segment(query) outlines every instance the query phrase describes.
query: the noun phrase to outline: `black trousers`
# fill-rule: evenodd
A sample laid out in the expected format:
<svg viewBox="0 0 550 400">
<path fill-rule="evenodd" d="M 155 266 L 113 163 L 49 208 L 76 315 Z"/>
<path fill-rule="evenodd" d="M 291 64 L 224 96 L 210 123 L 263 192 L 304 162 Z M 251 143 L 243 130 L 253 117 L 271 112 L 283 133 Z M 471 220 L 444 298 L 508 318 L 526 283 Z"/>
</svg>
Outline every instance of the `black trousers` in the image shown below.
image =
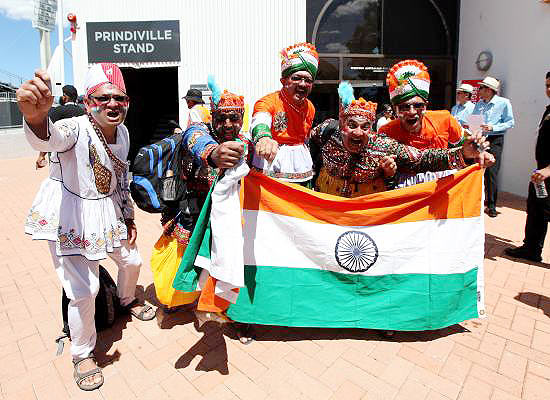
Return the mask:
<svg viewBox="0 0 550 400">
<path fill-rule="evenodd" d="M 550 197 L 543 198 L 541 199 L 536 197 L 535 191 L 533 183 L 530 183 L 527 204 L 527 215 L 525 229 L 524 245 L 534 256 L 540 256 L 542 251 L 547 231 L 548 223 L 550 220 Z M 550 186 L 547 181 L 546 183 L 547 191 Z"/>
<path fill-rule="evenodd" d="M 488 151 L 495 157 L 495 164 L 485 170 L 484 176 L 485 178 L 485 190 L 487 205 L 488 209 L 495 209 L 496 207 L 498 192 L 498 173 L 500 168 L 502 152 L 503 151 L 504 135 L 500 135 L 496 136 L 488 136 L 487 139 L 490 144 L 490 148 Z"/>
</svg>

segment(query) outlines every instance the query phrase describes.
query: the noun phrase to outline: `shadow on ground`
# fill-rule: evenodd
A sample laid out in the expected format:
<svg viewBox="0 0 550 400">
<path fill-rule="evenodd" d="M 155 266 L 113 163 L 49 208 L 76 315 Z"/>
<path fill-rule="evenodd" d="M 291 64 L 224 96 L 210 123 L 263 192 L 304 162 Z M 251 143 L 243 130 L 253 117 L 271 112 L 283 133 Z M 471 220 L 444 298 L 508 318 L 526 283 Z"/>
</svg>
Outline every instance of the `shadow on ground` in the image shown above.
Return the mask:
<svg viewBox="0 0 550 400">
<path fill-rule="evenodd" d="M 202 337 L 174 363 L 176 369 L 188 368 L 195 357 L 201 357 L 201 361 L 196 365 L 195 370 L 200 371 L 216 371 L 225 376 L 229 373 L 227 348 L 225 337 L 236 340 L 238 346 L 245 346 L 238 342 L 239 336 L 239 329 L 244 324 L 226 324 L 222 326 L 214 322 L 207 322 L 200 328 L 193 311 L 197 305 L 193 304 L 167 309 L 158 303 L 155 294 L 154 284 L 150 284 L 145 291 L 145 298 L 151 303 L 159 307 L 157 311 L 157 323 L 161 329 L 170 329 L 177 325 L 194 324 L 196 330 L 203 333 Z M 403 331 L 397 332 L 390 338 L 382 335 L 383 331 L 369 329 L 347 328 L 307 328 L 261 325 L 253 325 L 250 334 L 256 342 L 273 341 L 289 342 L 311 340 L 334 340 L 345 339 L 375 341 L 422 342 L 428 342 L 459 333 L 470 332 L 459 323 L 445 328 L 428 331 L 407 332 Z"/>
<path fill-rule="evenodd" d="M 550 317 L 550 297 L 545 296 L 537 293 L 529 292 L 522 292 L 513 298 L 525 304 L 538 309 L 542 310 L 546 316 Z"/>
<path fill-rule="evenodd" d="M 504 249 L 508 247 L 513 247 L 515 246 L 514 242 L 508 239 L 500 237 L 487 233 L 485 235 L 485 258 L 495 261 L 497 256 L 500 257 L 504 256 Z"/>
<path fill-rule="evenodd" d="M 526 197 L 516 195 L 508 192 L 499 192 L 498 204 L 496 205 L 499 207 L 504 207 L 520 211 L 526 211 Z M 525 196 L 527 195 L 528 184 L 525 187 Z"/>
</svg>

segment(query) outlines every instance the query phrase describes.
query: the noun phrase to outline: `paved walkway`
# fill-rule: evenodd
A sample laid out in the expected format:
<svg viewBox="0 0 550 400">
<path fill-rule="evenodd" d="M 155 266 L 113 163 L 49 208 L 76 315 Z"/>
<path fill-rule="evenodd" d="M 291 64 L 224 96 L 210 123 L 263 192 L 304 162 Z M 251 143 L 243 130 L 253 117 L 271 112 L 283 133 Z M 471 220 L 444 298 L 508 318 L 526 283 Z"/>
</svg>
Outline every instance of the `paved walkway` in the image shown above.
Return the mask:
<svg viewBox="0 0 550 400">
<path fill-rule="evenodd" d="M 60 286 L 54 273 L 46 246 L 43 242 L 33 242 L 22 233 L 22 224 L 33 197 L 46 171 L 34 171 L 34 157 L 0 161 L 0 191 L 2 198 L 0 235 L 0 399 L 203 399 L 347 399 L 400 399 L 415 400 L 472 399 L 510 400 L 515 399 L 550 399 L 550 255 L 547 250 L 542 264 L 521 263 L 502 257 L 502 249 L 509 245 L 519 244 L 523 237 L 524 201 L 514 196 L 504 196 L 498 218 L 486 220 L 487 237 L 485 267 L 488 319 L 470 321 L 434 332 L 398 333 L 394 341 L 383 341 L 371 331 L 354 329 L 297 329 L 260 327 L 258 340 L 247 346 L 240 345 L 229 327 L 223 332 L 210 327 L 204 331 L 197 331 L 192 314 L 185 312 L 169 315 L 160 323 L 121 319 L 112 329 L 100 334 L 99 343 L 100 362 L 104 365 L 105 383 L 100 390 L 89 393 L 81 392 L 74 383 L 68 348 L 61 357 L 56 357 L 54 339 L 60 331 Z M 160 230 L 157 216 L 138 212 L 139 245 L 145 260 L 139 282 L 148 297 L 152 295 L 152 277 L 147 259 Z M 107 268 L 113 273 L 113 265 L 106 261 Z"/>
<path fill-rule="evenodd" d="M 7 159 L 12 159 L 37 155 L 37 152 L 30 147 L 25 138 L 22 127 L 18 128 L 0 128 L 0 160 Z"/>
</svg>

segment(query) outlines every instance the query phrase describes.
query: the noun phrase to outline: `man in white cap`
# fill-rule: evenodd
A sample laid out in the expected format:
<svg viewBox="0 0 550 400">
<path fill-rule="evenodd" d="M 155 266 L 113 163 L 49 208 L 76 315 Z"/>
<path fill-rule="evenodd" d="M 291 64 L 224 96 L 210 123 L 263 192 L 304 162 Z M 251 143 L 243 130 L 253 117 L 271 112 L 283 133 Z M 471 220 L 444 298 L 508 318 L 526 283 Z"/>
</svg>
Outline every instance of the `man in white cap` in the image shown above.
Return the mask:
<svg viewBox="0 0 550 400">
<path fill-rule="evenodd" d="M 116 64 L 102 63 L 91 67 L 87 74 L 85 101 L 87 115 L 61 120 L 53 124 L 47 115 L 53 103 L 50 78 L 45 71 L 36 71 L 34 79 L 24 83 L 17 91 L 18 105 L 24 117 L 24 128 L 27 140 L 36 151 L 56 152 L 59 162 L 50 168 L 50 177 L 41 186 L 25 223 L 25 232 L 40 240 L 47 240 L 56 272 L 70 301 L 68 307 L 68 323 L 71 334 L 71 350 L 74 367 L 74 378 L 79 388 L 87 391 L 99 388 L 103 383 L 102 370 L 97 367 L 93 353 L 97 337 L 94 318 L 96 297 L 99 287 L 99 261 L 109 256 L 118 266 L 117 290 L 121 305 L 137 318 L 143 320 L 154 319 L 155 313 L 151 306 L 139 304 L 134 295 L 142 261 L 135 243 L 137 233 L 133 218 L 133 207 L 128 188 L 128 167 L 129 133 L 123 122 L 130 107 L 122 73 Z M 232 147 L 224 144 L 211 146 L 208 156 L 215 166 L 231 167 L 239 160 L 242 152 L 242 144 L 234 143 Z"/>
<path fill-rule="evenodd" d="M 488 76 L 480 83 L 479 93 L 480 101 L 477 102 L 472 113 L 474 115 L 479 114 L 483 116 L 484 120 L 482 127 L 483 131 L 487 136 L 490 146 L 489 152 L 495 156 L 495 164 L 485 170 L 485 186 L 487 205 L 487 214 L 491 217 L 496 217 L 497 213 L 496 209 L 498 190 L 498 174 L 500 166 L 504 140 L 504 136 L 507 130 L 513 128 L 515 123 L 511 104 L 509 100 L 503 97 L 497 95 L 500 87 L 500 82 L 495 78 Z"/>
<path fill-rule="evenodd" d="M 475 106 L 471 99 L 474 89 L 472 85 L 467 84 L 463 83 L 458 88 L 456 94 L 456 98 L 457 104 L 451 108 L 451 115 L 455 117 L 463 127 L 468 128 L 468 118 L 472 113 Z"/>
<path fill-rule="evenodd" d="M 129 101 L 120 69 L 114 64 L 103 63 L 95 65 L 87 72 L 85 102 L 87 114 L 53 123 L 47 116 L 53 101 L 50 78 L 45 71 L 36 71 L 34 79 L 24 83 L 17 92 L 18 105 L 24 117 L 24 128 L 27 140 L 38 151 L 55 152 L 60 163 L 50 168 L 50 177 L 41 186 L 25 223 L 25 232 L 32 235 L 34 239 L 47 240 L 55 269 L 69 300 L 68 315 L 75 382 L 81 390 L 94 390 L 103 384 L 103 376 L 95 361 L 93 353 L 97 336 L 95 326 L 95 298 L 99 289 L 99 261 L 109 256 L 118 265 L 117 291 L 122 306 L 140 320 L 152 320 L 156 314 L 150 305 L 141 305 L 134 295 L 142 261 L 135 243 L 137 232 L 133 219 L 133 206 L 128 189 L 128 165 L 126 160 L 129 148 L 129 133 L 123 124 L 129 105 Z"/>
</svg>

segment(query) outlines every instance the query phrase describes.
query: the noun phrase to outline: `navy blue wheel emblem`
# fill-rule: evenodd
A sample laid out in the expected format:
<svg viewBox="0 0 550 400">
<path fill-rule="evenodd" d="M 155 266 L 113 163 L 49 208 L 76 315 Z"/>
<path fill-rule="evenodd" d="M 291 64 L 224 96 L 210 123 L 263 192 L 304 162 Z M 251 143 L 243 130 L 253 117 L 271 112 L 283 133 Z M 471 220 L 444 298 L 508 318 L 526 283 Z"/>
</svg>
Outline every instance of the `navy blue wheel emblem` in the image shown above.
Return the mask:
<svg viewBox="0 0 550 400">
<path fill-rule="evenodd" d="M 338 264 L 343 268 L 351 272 L 363 272 L 369 269 L 376 261 L 378 257 L 378 249 L 372 238 L 368 235 L 359 231 L 349 231 L 342 234 L 337 240 L 335 248 L 335 257 Z"/>
</svg>

